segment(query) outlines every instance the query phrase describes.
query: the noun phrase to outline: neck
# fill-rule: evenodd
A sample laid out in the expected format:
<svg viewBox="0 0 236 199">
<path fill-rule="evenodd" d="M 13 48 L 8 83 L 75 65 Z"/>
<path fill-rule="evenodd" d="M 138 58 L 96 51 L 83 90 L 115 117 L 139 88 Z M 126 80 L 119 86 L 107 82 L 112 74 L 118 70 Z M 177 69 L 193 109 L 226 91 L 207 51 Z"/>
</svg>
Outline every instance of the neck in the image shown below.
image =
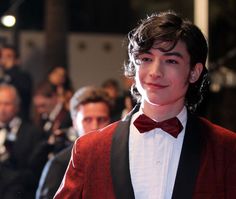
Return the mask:
<svg viewBox="0 0 236 199">
<path fill-rule="evenodd" d="M 147 116 L 156 121 L 161 121 L 169 119 L 175 117 L 180 113 L 184 106 L 184 103 L 182 102 L 181 101 L 173 104 L 161 105 L 152 104 L 148 102 L 144 101 L 143 101 L 141 105 L 141 107 L 143 111 Z"/>
</svg>

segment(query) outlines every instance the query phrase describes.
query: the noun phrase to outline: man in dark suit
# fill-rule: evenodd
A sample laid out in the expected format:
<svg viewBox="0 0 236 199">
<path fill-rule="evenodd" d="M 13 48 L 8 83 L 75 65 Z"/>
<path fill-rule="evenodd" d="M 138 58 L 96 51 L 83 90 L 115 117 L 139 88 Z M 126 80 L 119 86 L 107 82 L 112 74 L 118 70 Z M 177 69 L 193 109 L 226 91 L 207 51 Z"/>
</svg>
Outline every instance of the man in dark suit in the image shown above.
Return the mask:
<svg viewBox="0 0 236 199">
<path fill-rule="evenodd" d="M 19 64 L 19 55 L 17 51 L 14 46 L 8 45 L 6 44 L 1 47 L 0 52 L 0 82 L 3 83 L 7 83 L 13 85 L 17 90 L 21 99 L 21 109 L 19 115 L 20 116 L 24 119 L 30 119 L 29 114 L 30 116 L 30 109 L 32 94 L 33 82 L 31 77 L 30 74 L 23 70 Z"/>
<path fill-rule="evenodd" d="M 68 136 L 63 132 L 66 130 L 71 128 L 72 124 L 69 112 L 59 98 L 56 91 L 56 87 L 51 84 L 51 83 L 47 81 L 43 81 L 43 82 L 39 84 L 34 93 L 33 102 L 35 111 L 35 115 L 34 119 L 36 126 L 44 132 L 44 139 L 33 152 L 33 157 L 31 160 L 33 166 L 36 174 L 40 176 L 43 169 L 45 165 L 49 158 L 49 157 L 53 156 L 69 146 L 72 142 Z"/>
<path fill-rule="evenodd" d="M 17 115 L 19 111 L 20 106 L 20 99 L 15 88 L 11 85 L 7 85 L 3 84 L 5 85 L 0 85 L 0 193 L 1 199 L 11 199 L 15 198 L 24 199 L 30 199 L 34 196 L 38 179 L 34 174 L 30 164 L 31 153 L 37 145 L 41 140 L 42 134 L 31 124 L 23 120 Z"/>
<path fill-rule="evenodd" d="M 104 89 L 88 86 L 80 89 L 74 94 L 70 101 L 70 109 L 71 117 L 73 121 L 74 127 L 77 133 L 77 136 L 81 136 L 87 133 L 98 129 L 103 128 L 109 124 L 110 120 L 111 104 L 111 100 Z M 36 195 L 36 199 L 51 199 L 54 195 L 59 187 L 62 180 L 68 164 L 70 159 L 72 144 L 71 146 L 63 150 L 54 157 L 47 162 L 42 173 L 38 189 Z"/>
<path fill-rule="evenodd" d="M 129 33 L 129 42 L 128 46 L 129 60 L 126 66 L 125 74 L 135 79 L 135 84 L 133 88 L 133 93 L 137 98 L 139 105 L 124 119 L 111 125 L 104 129 L 86 135 L 77 140 L 74 145 L 70 162 L 62 183 L 54 199 L 67 199 L 71 198 L 90 199 L 150 199 L 154 198 L 163 199 L 188 199 L 192 198 L 197 199 L 222 198 L 233 199 L 236 195 L 236 135 L 229 131 L 191 113 L 202 100 L 202 93 L 208 84 L 207 76 L 207 70 L 205 66 L 208 48 L 206 40 L 200 30 L 188 20 L 183 19 L 175 13 L 170 11 L 151 15 L 140 22 L 138 26 Z"/>
<path fill-rule="evenodd" d="M 45 132 L 47 137 L 48 137 L 56 130 L 70 127 L 72 124 L 69 112 L 61 101 L 58 97 L 56 87 L 49 82 L 47 81 L 42 81 L 37 87 L 34 94 L 33 99 L 33 103 L 35 111 L 35 116 L 34 120 L 37 125 Z"/>
</svg>

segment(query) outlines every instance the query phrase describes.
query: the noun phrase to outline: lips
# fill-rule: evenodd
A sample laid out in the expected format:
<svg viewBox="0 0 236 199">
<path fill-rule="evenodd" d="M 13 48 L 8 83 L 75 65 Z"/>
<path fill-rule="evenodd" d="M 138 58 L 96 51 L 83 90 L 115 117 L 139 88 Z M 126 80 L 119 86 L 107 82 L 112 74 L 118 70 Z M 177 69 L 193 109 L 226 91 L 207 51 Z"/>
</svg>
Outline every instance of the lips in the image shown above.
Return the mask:
<svg viewBox="0 0 236 199">
<path fill-rule="evenodd" d="M 145 83 L 145 84 L 148 88 L 159 89 L 163 89 L 169 86 L 167 85 L 156 83 Z"/>
</svg>

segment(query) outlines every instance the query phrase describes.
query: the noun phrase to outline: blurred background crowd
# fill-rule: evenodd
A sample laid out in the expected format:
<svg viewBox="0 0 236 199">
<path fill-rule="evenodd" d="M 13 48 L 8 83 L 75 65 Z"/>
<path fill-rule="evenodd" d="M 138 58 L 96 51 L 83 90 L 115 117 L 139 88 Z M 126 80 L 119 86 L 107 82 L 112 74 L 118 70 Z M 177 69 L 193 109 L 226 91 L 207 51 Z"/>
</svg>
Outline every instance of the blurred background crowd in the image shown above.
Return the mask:
<svg viewBox="0 0 236 199">
<path fill-rule="evenodd" d="M 84 1 L 70 0 L 1 0 L 0 5 L 0 17 L 6 14 L 14 14 L 17 18 L 15 26 L 11 27 L 0 26 L 0 195 L 6 194 L 8 189 L 18 191 L 20 183 L 25 189 L 30 190 L 24 198 L 32 198 L 35 194 L 41 173 L 47 161 L 72 143 L 77 137 L 70 114 L 69 103 L 72 96 L 79 88 L 89 85 L 95 85 L 103 89 L 109 96 L 112 105 L 111 110 L 111 122 L 122 118 L 132 109 L 135 103 L 129 92 L 133 80 L 124 78 L 122 67 L 127 56 L 123 41 L 127 33 L 137 22 L 141 18 L 155 11 L 160 11 L 168 9 L 172 9 L 193 20 L 194 16 L 194 1 L 178 0 L 123 0 L 115 1 L 105 0 L 101 1 L 89 0 Z M 212 84 L 202 105 L 197 112 L 212 121 L 236 132 L 236 108 L 235 104 L 236 94 L 236 28 L 235 17 L 236 0 L 210 0 L 208 9 L 209 31 L 208 36 L 210 50 L 209 52 L 208 67 Z"/>
<path fill-rule="evenodd" d="M 82 135 L 86 128 L 87 132 L 106 125 L 98 125 L 103 122 L 106 124 L 116 121 L 124 117 L 133 108 L 135 103 L 129 91 L 132 84 L 132 80 L 123 78 L 123 86 L 114 78 L 107 79 L 100 85 L 95 86 L 101 89 L 107 96 L 109 103 L 109 117 L 105 121 L 102 116 L 103 112 L 93 104 L 102 101 L 103 98 L 95 95 L 96 90 L 92 90 L 89 95 L 85 93 L 78 96 L 75 103 L 79 103 L 80 98 L 84 98 L 80 104 L 75 105 L 75 112 L 80 111 L 84 120 L 76 119 L 73 122 L 72 112 L 70 109 L 70 102 L 71 98 L 76 91 L 73 86 L 66 70 L 64 66 L 56 66 L 51 68 L 43 80 L 34 87 L 34 80 L 27 71 L 23 70 L 19 64 L 19 56 L 15 48 L 11 45 L 3 44 L 0 49 L 0 67 L 1 71 L 0 84 L 0 193 L 4 199 L 17 198 L 34 198 L 42 171 L 47 161 L 51 159 L 58 153 L 70 146 L 81 133 Z M 93 110 L 89 112 L 80 108 L 81 106 L 85 107 L 91 102 L 93 105 Z M 97 126 L 92 124 L 93 117 L 96 117 Z M 86 122 L 91 125 L 88 127 L 84 126 Z M 77 126 L 75 130 L 74 126 Z"/>
</svg>

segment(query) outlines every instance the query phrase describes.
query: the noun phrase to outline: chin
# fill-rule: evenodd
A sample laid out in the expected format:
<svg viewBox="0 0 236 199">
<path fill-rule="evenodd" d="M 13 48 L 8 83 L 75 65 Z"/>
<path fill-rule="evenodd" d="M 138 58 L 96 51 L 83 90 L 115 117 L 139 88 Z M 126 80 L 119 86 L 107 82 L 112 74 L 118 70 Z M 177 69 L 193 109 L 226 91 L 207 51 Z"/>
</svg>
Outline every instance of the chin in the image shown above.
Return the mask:
<svg viewBox="0 0 236 199">
<path fill-rule="evenodd" d="M 145 101 L 149 104 L 157 106 L 160 106 L 164 103 L 162 101 L 158 99 L 149 98 L 148 97 Z"/>
<path fill-rule="evenodd" d="M 163 100 L 164 99 L 160 98 L 160 96 L 158 96 L 155 94 L 151 95 L 147 95 L 145 98 L 146 101 L 151 104 L 155 104 L 158 105 L 163 103 Z"/>
</svg>

